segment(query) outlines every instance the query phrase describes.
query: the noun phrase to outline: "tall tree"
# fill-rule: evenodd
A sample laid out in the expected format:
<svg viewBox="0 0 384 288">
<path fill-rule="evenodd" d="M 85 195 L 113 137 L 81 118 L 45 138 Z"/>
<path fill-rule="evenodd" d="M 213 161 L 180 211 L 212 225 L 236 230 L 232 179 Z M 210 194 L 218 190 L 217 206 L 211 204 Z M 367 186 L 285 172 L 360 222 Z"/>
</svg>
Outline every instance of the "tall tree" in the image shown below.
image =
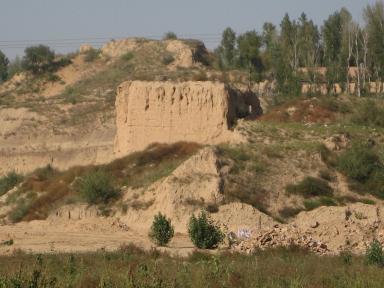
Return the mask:
<svg viewBox="0 0 384 288">
<path fill-rule="evenodd" d="M 259 76 L 263 69 L 263 67 L 260 55 L 260 49 L 262 44 L 262 40 L 260 36 L 254 31 L 249 31 L 243 34 L 239 35 L 237 39 L 238 53 L 238 63 L 240 67 L 249 69 L 250 78 L 251 80 L 251 75 L 255 76 Z"/>
<path fill-rule="evenodd" d="M 236 51 L 236 33 L 229 27 L 224 30 L 222 37 L 221 43 L 217 50 L 220 60 L 221 63 L 224 68 L 230 68 L 234 66 L 235 65 Z"/>
<path fill-rule="evenodd" d="M 298 26 L 296 22 L 291 20 L 288 14 L 286 14 L 283 19 L 280 25 L 281 29 L 281 33 L 280 38 L 282 46 L 281 47 L 286 55 L 291 60 L 290 64 L 293 70 L 296 71 L 298 64 L 298 46 L 299 42 L 298 31 Z"/>
<path fill-rule="evenodd" d="M 374 77 L 381 83 L 384 76 L 384 4 L 381 0 L 375 3 L 375 4 L 367 6 L 364 11 L 364 16 L 366 24 L 367 41 L 369 64 L 371 70 Z"/>
<path fill-rule="evenodd" d="M 299 24 L 298 28 L 299 32 L 299 62 L 300 66 L 307 67 L 313 67 L 317 65 L 319 61 L 320 53 L 320 43 L 319 45 L 320 35 L 319 30 L 312 20 L 308 20 L 308 19 L 305 13 L 302 13 L 299 19 Z"/>
<path fill-rule="evenodd" d="M 342 89 L 347 79 L 348 71 L 348 55 L 351 50 L 352 45 L 351 38 L 347 41 L 345 35 L 348 35 L 349 31 L 347 28 L 347 23 L 349 26 L 349 18 L 347 10 L 343 9 L 329 16 L 322 28 L 322 32 L 324 51 L 324 63 L 327 68 L 326 75 L 329 90 L 333 89 L 336 84 L 340 84 Z M 343 45 L 347 42 L 349 46 Z"/>
<path fill-rule="evenodd" d="M 8 59 L 2 51 L 0 51 L 0 83 L 4 81 L 8 78 L 8 67 L 9 61 Z"/>
</svg>

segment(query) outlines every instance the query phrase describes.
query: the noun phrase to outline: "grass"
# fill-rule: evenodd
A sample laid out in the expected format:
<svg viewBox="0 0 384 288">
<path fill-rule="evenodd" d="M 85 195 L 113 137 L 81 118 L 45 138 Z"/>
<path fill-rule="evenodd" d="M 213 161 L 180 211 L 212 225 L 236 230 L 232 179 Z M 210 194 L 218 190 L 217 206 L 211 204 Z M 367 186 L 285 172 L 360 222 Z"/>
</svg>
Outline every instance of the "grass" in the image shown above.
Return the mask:
<svg viewBox="0 0 384 288">
<path fill-rule="evenodd" d="M 230 167 L 230 170 L 224 181 L 224 194 L 225 202 L 239 202 L 246 203 L 253 206 L 263 212 L 267 212 L 266 196 L 266 192 L 261 185 L 262 179 L 267 171 L 267 164 L 256 147 L 248 145 L 240 145 L 236 146 L 226 145 L 221 145 L 218 149 L 219 158 L 222 158 L 222 162 L 226 164 Z"/>
<path fill-rule="evenodd" d="M 344 256 L 317 256 L 298 249 L 281 249 L 258 252 L 252 255 L 245 255 L 224 253 L 220 255 L 212 255 L 195 252 L 189 258 L 183 259 L 166 255 L 155 251 L 145 252 L 133 246 L 126 246 L 115 252 L 101 252 L 78 254 L 59 254 L 37 255 L 20 253 L 10 256 L 0 256 L 0 263 L 6 265 L 0 265 L 0 282 L 3 287 L 129 287 L 240 287 L 257 287 L 281 288 L 290 287 L 322 287 L 343 288 L 366 287 L 375 288 L 381 287 L 384 282 L 384 276 L 383 269 L 376 265 L 367 265 L 364 257 L 349 256 L 346 262 Z"/>
<path fill-rule="evenodd" d="M 330 197 L 322 197 L 318 199 L 310 199 L 304 200 L 304 205 L 306 210 L 309 211 L 310 211 L 322 206 L 338 206 L 339 204 L 336 200 Z"/>
<path fill-rule="evenodd" d="M 326 181 L 323 180 L 318 178 L 311 177 L 307 177 L 297 184 L 293 184 L 287 185 L 286 190 L 287 194 L 296 194 L 301 195 L 305 198 L 307 198 L 319 196 L 332 196 L 333 194 L 333 190 Z"/>
<path fill-rule="evenodd" d="M 370 100 L 364 100 L 355 107 L 355 110 L 351 117 L 351 122 L 358 125 L 362 125 L 374 127 L 384 127 L 384 107 L 376 101 L 368 99 Z"/>
<path fill-rule="evenodd" d="M 115 187 L 121 187 L 123 186 L 136 188 L 148 186 L 158 180 L 167 176 L 183 162 L 200 148 L 198 144 L 182 142 L 169 145 L 163 144 L 153 144 L 144 151 L 135 153 L 123 158 L 114 161 L 106 165 L 74 167 L 66 171 L 57 171 L 49 166 L 37 170 L 26 178 L 16 193 L 10 195 L 12 203 L 16 203 L 14 222 L 41 219 L 46 219 L 50 212 L 69 201 L 79 201 L 81 195 L 76 184 L 82 177 L 86 177 L 97 170 L 107 171 L 111 178 L 109 184 Z M 22 202 L 25 197 L 32 192 L 37 196 L 26 202 Z M 107 200 L 102 202 L 108 202 L 109 198 L 105 199 L 101 190 L 102 195 L 95 200 Z"/>
<path fill-rule="evenodd" d="M 380 155 L 378 150 L 365 144 L 355 144 L 350 148 L 343 152 L 339 157 L 337 163 L 337 169 L 348 177 L 351 189 L 361 193 L 368 193 L 373 195 L 382 199 L 384 198 L 384 166 L 382 160 L 382 155 Z"/>
</svg>

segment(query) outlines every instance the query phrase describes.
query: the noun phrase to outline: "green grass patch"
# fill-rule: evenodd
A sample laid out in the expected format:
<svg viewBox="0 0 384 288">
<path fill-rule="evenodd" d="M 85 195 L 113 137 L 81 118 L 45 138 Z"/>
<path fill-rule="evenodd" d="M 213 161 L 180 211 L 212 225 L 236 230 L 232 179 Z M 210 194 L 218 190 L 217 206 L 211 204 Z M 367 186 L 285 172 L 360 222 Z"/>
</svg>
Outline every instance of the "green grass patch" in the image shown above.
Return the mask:
<svg viewBox="0 0 384 288">
<path fill-rule="evenodd" d="M 102 252 L 71 254 L 41 254 L 20 253 L 9 256 L 0 256 L 0 262 L 7 265 L 0 265 L 0 283 L 5 287 L 119 287 L 183 287 L 187 288 L 212 287 L 267 287 L 271 288 L 294 287 L 324 287 L 341 288 L 360 287 L 381 288 L 384 281 L 384 274 L 381 266 L 368 264 L 378 262 L 365 259 L 381 259 L 382 253 L 373 252 L 382 250 L 370 248 L 367 256 L 374 255 L 368 258 L 350 255 L 347 262 L 344 255 L 336 256 L 317 256 L 298 249 L 278 249 L 257 252 L 251 255 L 228 253 L 213 255 L 206 253 L 196 252 L 187 258 L 172 257 L 154 250 L 147 252 L 133 246 L 125 246 L 115 252 Z"/>
<path fill-rule="evenodd" d="M 16 186 L 23 180 L 23 176 L 13 171 L 14 172 L 10 172 L 4 176 L 0 178 L 0 196 L 2 196 L 3 195 Z"/>
<path fill-rule="evenodd" d="M 304 200 L 303 204 L 304 204 L 306 210 L 309 211 L 310 211 L 322 206 L 338 206 L 339 204 L 336 200 L 330 197 L 322 197 L 318 199 L 310 199 Z"/>
<path fill-rule="evenodd" d="M 311 177 L 307 177 L 297 184 L 293 184 L 287 185 L 286 190 L 287 194 L 296 194 L 301 195 L 306 198 L 314 197 L 319 196 L 332 196 L 333 194 L 333 190 L 326 181 L 317 178 Z"/>
</svg>

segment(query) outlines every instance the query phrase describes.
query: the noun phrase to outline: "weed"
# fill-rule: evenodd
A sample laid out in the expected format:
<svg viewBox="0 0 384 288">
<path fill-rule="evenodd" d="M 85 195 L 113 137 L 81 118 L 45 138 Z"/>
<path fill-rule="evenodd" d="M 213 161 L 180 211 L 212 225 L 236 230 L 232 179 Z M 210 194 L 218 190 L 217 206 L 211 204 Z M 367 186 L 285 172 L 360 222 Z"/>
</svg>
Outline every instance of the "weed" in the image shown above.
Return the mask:
<svg viewBox="0 0 384 288">
<path fill-rule="evenodd" d="M 366 260 L 368 264 L 373 265 L 383 266 L 384 264 L 384 259 L 383 248 L 381 244 L 377 239 L 373 240 L 368 248 L 367 247 L 366 254 Z"/>
</svg>

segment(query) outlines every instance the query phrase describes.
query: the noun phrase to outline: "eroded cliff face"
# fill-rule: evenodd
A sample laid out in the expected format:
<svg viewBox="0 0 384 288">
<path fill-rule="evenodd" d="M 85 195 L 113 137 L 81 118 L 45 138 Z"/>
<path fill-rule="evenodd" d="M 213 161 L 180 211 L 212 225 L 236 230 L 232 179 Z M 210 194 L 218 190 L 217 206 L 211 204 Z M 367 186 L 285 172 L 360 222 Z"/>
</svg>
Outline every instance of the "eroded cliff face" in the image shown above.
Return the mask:
<svg viewBox="0 0 384 288">
<path fill-rule="evenodd" d="M 238 115 L 248 114 L 248 111 L 253 110 L 253 113 L 260 113 L 257 98 L 248 101 L 250 95 L 231 90 L 222 83 L 208 82 L 185 82 L 181 83 L 171 82 L 150 82 L 134 81 L 132 82 L 125 82 L 118 87 L 116 103 L 116 110 L 117 116 L 116 120 L 117 132 L 115 142 L 115 152 L 118 157 L 135 151 L 142 150 L 152 143 L 172 143 L 180 141 L 188 141 L 206 144 L 216 144 L 229 141 L 233 138 L 231 129 Z"/>
</svg>

